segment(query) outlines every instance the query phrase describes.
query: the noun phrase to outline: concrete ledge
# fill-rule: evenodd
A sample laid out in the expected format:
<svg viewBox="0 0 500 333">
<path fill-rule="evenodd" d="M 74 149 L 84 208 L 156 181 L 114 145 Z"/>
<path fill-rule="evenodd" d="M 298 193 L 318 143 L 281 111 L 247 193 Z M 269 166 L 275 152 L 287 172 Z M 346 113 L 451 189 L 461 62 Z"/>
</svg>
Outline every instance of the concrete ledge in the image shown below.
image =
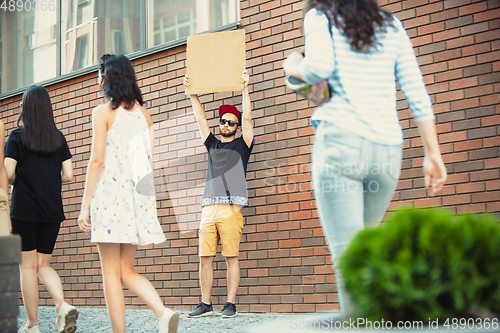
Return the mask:
<svg viewBox="0 0 500 333">
<path fill-rule="evenodd" d="M 21 238 L 17 235 L 12 235 L 10 236 L 0 236 L 0 247 L 2 250 L 0 257 L 0 265 L 14 264 L 18 266 L 21 261 Z"/>
<path fill-rule="evenodd" d="M 2 253 L 0 256 L 0 333 L 13 333 L 17 332 L 17 319 L 19 312 L 19 308 L 18 303 L 20 283 L 19 276 L 19 264 L 21 261 L 21 240 L 19 236 L 16 235 L 12 236 L 4 236 L 0 237 L 0 249 L 2 249 Z"/>
<path fill-rule="evenodd" d="M 16 333 L 17 331 L 17 318 L 10 318 L 6 319 L 0 319 L 0 333 Z"/>
</svg>

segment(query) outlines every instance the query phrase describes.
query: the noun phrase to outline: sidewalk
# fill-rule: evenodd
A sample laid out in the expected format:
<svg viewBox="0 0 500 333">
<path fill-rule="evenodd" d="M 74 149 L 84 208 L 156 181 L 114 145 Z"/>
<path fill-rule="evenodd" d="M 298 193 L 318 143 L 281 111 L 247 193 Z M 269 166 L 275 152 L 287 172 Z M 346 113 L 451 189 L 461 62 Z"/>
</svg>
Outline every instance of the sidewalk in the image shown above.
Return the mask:
<svg viewBox="0 0 500 333">
<path fill-rule="evenodd" d="M 359 330 L 353 327 L 334 327 L 331 319 L 339 317 L 336 313 L 294 314 L 283 314 L 239 313 L 238 317 L 221 320 L 220 313 L 210 316 L 194 319 L 188 319 L 186 311 L 179 311 L 181 317 L 178 332 L 199 333 L 216 333 L 235 332 L 258 333 L 309 333 L 332 332 L 345 333 Z M 106 309 L 98 308 L 79 308 L 80 314 L 77 324 L 77 333 L 92 333 L 99 332 L 112 333 Z M 127 333 L 157 333 L 156 318 L 151 310 L 138 310 L 130 309 L 125 312 Z M 359 329 L 364 333 L 373 333 L 401 331 L 413 331 L 421 333 L 443 333 L 453 331 L 461 333 L 485 333 L 500 332 L 500 328 L 480 329 L 475 328 L 453 329 L 449 327 L 430 327 L 426 324 L 418 328 L 410 329 L 387 328 L 375 329 Z M 42 333 L 57 332 L 56 315 L 53 307 L 39 307 L 38 323 Z M 26 318 L 24 307 L 20 306 L 18 321 L 19 328 L 25 324 Z"/>
<path fill-rule="evenodd" d="M 273 314 L 239 313 L 238 317 L 227 319 L 221 319 L 220 314 L 194 319 L 188 319 L 186 311 L 178 311 L 181 316 L 178 332 L 201 333 L 214 332 L 212 333 L 227 332 L 248 332 L 248 328 L 256 328 L 262 325 L 266 325 L 272 322 L 276 319 L 282 319 L 294 315 Z M 77 323 L 77 332 L 94 333 L 94 332 L 105 333 L 112 333 L 108 317 L 107 310 L 102 308 L 78 308 L 80 313 Z M 143 310 L 127 309 L 125 314 L 126 320 L 127 333 L 157 333 L 156 317 L 152 311 L 148 310 Z M 55 307 L 39 307 L 38 316 L 38 323 L 42 333 L 57 332 Z M 26 322 L 26 315 L 24 307 L 19 306 L 18 328 L 21 328 Z M 283 330 L 275 333 L 287 332 Z M 259 330 L 261 333 L 266 331 Z"/>
</svg>

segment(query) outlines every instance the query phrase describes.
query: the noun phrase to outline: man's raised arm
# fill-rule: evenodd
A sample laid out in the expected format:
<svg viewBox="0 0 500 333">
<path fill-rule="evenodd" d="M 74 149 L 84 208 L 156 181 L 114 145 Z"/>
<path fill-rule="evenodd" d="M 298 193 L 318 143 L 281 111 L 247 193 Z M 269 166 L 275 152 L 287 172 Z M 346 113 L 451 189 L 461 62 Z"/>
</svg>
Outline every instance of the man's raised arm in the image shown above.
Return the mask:
<svg viewBox="0 0 500 333">
<path fill-rule="evenodd" d="M 242 91 L 242 109 L 243 113 L 241 123 L 242 121 L 242 136 L 247 146 L 250 147 L 252 143 L 254 136 L 254 131 L 252 121 L 251 109 L 251 105 L 248 88 L 249 78 L 248 74 L 246 69 L 242 76 L 242 83 L 244 84 L 244 88 Z"/>
<path fill-rule="evenodd" d="M 194 95 L 190 95 L 191 104 L 199 127 L 200 133 L 204 143 L 208 137 L 210 133 L 208 124 L 203 106 L 201 104 L 197 95 L 193 94 Z M 188 87 L 189 85 L 188 75 L 184 75 L 184 87 Z"/>
</svg>

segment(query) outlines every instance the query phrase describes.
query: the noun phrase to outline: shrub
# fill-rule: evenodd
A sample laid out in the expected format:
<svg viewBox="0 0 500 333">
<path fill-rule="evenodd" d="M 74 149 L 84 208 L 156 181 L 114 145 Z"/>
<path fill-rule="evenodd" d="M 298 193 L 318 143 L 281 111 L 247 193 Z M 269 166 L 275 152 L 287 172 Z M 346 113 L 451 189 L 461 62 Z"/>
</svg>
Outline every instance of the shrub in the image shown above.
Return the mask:
<svg viewBox="0 0 500 333">
<path fill-rule="evenodd" d="M 357 309 L 357 317 L 372 320 L 382 319 L 391 321 L 420 320 L 425 321 L 437 319 L 441 322 L 449 318 L 467 318 L 467 311 L 471 306 L 476 305 L 498 314 L 500 313 L 500 225 L 492 215 L 471 215 L 453 216 L 446 211 L 437 209 L 425 210 L 408 209 L 397 212 L 390 222 L 382 224 L 379 228 L 362 230 L 354 238 L 342 256 L 340 262 L 340 268 Z"/>
</svg>

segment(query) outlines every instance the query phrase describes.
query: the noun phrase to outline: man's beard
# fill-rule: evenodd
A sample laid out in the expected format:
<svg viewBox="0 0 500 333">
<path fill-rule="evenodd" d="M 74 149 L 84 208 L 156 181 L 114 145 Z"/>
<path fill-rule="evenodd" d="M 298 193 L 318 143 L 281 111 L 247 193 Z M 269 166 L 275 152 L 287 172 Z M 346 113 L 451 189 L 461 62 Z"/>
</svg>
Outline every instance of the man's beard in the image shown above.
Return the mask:
<svg viewBox="0 0 500 333">
<path fill-rule="evenodd" d="M 221 129 L 221 136 L 226 137 L 230 137 L 234 136 L 237 130 L 237 126 L 234 130 L 230 130 L 227 132 L 223 132 Z"/>
</svg>

